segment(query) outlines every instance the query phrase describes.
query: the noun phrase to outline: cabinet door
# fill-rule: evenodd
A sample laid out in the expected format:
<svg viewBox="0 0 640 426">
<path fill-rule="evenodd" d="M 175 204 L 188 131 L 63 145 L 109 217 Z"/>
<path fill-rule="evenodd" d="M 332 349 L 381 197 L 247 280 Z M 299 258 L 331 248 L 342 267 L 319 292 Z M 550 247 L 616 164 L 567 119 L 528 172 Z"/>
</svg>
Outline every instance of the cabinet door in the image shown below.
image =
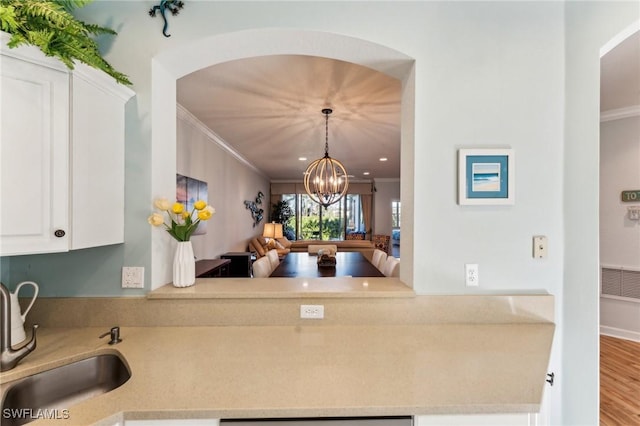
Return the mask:
<svg viewBox="0 0 640 426">
<path fill-rule="evenodd" d="M 172 419 L 168 420 L 129 420 L 125 421 L 125 426 L 218 426 L 220 423 L 218 419 Z"/>
<path fill-rule="evenodd" d="M 533 413 L 511 413 L 509 414 L 486 414 L 464 415 L 423 415 L 414 417 L 414 425 L 417 426 L 472 426 L 537 426 L 537 414 Z"/>
<path fill-rule="evenodd" d="M 133 94 L 128 88 L 120 87 L 112 78 L 79 63 L 72 75 L 72 132 L 71 136 L 72 162 L 71 168 L 72 184 L 72 234 L 71 249 L 79 249 L 120 243 L 124 243 L 124 189 L 125 183 L 124 160 L 125 156 L 124 147 L 125 127 L 124 104 Z"/>
<path fill-rule="evenodd" d="M 68 156 L 69 101 L 68 76 L 66 72 L 13 58 L 2 54 L 0 72 L 1 110 L 0 141 L 0 192 L 2 199 L 0 210 L 0 255 L 4 256 L 31 253 L 59 252 L 68 250 L 69 232 L 68 213 L 69 203 Z"/>
</svg>

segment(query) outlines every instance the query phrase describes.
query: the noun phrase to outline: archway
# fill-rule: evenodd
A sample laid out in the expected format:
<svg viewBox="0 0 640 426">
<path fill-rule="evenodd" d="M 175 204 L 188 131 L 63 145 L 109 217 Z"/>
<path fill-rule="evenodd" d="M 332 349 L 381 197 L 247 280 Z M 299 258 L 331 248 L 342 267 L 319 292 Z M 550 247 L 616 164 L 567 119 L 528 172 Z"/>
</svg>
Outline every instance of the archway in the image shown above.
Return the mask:
<svg viewBox="0 0 640 426">
<path fill-rule="evenodd" d="M 158 54 L 152 61 L 152 196 L 170 193 L 175 190 L 176 154 L 176 80 L 185 75 L 200 69 L 228 61 L 257 56 L 288 54 L 319 56 L 350 62 L 368 67 L 402 81 L 401 128 L 401 197 L 403 201 L 402 219 L 403 227 L 403 265 L 400 278 L 411 287 L 413 282 L 413 238 L 414 138 L 414 103 L 415 99 L 414 60 L 394 49 L 351 37 L 323 32 L 292 29 L 259 29 L 216 35 Z M 152 233 L 151 290 L 171 281 L 171 263 L 172 254 L 169 246 L 162 244 L 160 233 Z"/>
</svg>

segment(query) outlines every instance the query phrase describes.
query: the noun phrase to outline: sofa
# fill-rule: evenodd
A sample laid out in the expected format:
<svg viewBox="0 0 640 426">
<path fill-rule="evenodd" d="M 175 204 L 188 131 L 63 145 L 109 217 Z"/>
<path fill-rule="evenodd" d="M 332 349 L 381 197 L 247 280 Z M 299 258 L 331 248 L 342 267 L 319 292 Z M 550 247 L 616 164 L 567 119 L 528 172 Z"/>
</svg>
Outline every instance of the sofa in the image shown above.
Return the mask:
<svg viewBox="0 0 640 426">
<path fill-rule="evenodd" d="M 281 258 L 290 252 L 308 252 L 309 245 L 332 245 L 337 247 L 337 251 L 356 251 L 360 252 L 370 261 L 371 261 L 375 247 L 372 241 L 368 240 L 299 240 L 291 241 L 286 238 L 278 238 L 275 242 L 275 248 Z M 256 259 L 266 255 L 266 252 L 270 249 L 264 237 L 259 236 L 250 240 L 248 250 L 256 254 Z"/>
<path fill-rule="evenodd" d="M 290 252 L 308 252 L 309 245 L 335 245 L 338 251 L 356 251 L 360 252 L 370 261 L 372 257 L 375 247 L 372 241 L 368 240 L 330 240 L 326 241 L 322 240 L 298 240 L 290 242 Z"/>
<path fill-rule="evenodd" d="M 248 247 L 248 251 L 256 254 L 256 259 L 265 256 L 267 251 L 273 248 L 275 248 L 278 253 L 279 257 L 283 257 L 291 251 L 289 248 L 284 246 L 282 242 L 277 240 L 284 240 L 289 241 L 286 238 L 275 240 L 271 247 L 263 236 L 259 236 L 250 240 Z"/>
</svg>

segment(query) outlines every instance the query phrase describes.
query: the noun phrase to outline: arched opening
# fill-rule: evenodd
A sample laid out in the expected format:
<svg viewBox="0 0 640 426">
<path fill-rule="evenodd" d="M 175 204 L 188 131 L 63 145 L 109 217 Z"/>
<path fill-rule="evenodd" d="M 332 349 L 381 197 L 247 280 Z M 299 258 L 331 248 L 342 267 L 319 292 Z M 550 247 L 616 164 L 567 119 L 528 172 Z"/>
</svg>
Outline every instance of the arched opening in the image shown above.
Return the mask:
<svg viewBox="0 0 640 426">
<path fill-rule="evenodd" d="M 288 54 L 318 56 L 350 62 L 371 68 L 402 81 L 401 121 L 401 187 L 403 235 L 403 264 L 401 270 L 401 280 L 409 286 L 413 285 L 413 240 L 414 144 L 414 63 L 413 59 L 393 49 L 355 38 L 323 32 L 285 29 L 261 29 L 224 34 L 206 38 L 157 55 L 152 62 L 152 195 L 167 194 L 175 189 L 176 153 L 176 80 L 185 75 L 200 69 L 228 61 L 259 56 Z M 152 233 L 151 289 L 155 289 L 171 280 L 171 248 L 161 242 L 160 233 Z"/>
<path fill-rule="evenodd" d="M 633 373 L 632 363 L 623 361 L 625 354 L 631 354 L 640 339 L 640 299 L 638 295 L 640 271 L 640 230 L 634 210 L 638 208 L 636 186 L 631 186 L 638 178 L 637 170 L 640 163 L 640 142 L 638 138 L 640 121 L 640 20 L 624 29 L 600 49 L 600 153 L 599 222 L 600 290 L 598 311 L 600 338 L 600 367 L 602 379 L 600 383 L 600 418 L 610 419 L 612 415 L 619 419 L 633 416 L 637 398 L 621 394 L 617 384 Z"/>
</svg>

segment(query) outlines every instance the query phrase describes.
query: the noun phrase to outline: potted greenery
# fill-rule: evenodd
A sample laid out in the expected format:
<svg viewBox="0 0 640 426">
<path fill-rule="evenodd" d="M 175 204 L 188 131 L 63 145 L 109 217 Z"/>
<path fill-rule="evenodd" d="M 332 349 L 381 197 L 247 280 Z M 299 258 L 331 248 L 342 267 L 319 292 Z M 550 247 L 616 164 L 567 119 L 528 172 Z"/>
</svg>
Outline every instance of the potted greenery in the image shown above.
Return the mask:
<svg viewBox="0 0 640 426">
<path fill-rule="evenodd" d="M 294 230 L 288 226 L 289 219 L 295 215 L 292 209 L 289 205 L 287 201 L 280 201 L 277 203 L 272 205 L 271 220 L 274 222 L 283 224 L 283 233 L 286 238 L 290 240 L 295 240 L 295 234 Z"/>
<path fill-rule="evenodd" d="M 73 9 L 85 6 L 94 0 L 0 0 L 0 29 L 12 35 L 7 45 L 11 48 L 24 44 L 37 46 L 45 55 L 57 57 L 70 69 L 74 69 L 74 61 L 79 61 L 103 71 L 111 76 L 120 83 L 128 85 L 132 84 L 126 75 L 115 70 L 100 54 L 97 44 L 90 36 L 105 34 L 118 35 L 112 29 L 82 22 L 74 17 L 71 13 Z"/>
</svg>

